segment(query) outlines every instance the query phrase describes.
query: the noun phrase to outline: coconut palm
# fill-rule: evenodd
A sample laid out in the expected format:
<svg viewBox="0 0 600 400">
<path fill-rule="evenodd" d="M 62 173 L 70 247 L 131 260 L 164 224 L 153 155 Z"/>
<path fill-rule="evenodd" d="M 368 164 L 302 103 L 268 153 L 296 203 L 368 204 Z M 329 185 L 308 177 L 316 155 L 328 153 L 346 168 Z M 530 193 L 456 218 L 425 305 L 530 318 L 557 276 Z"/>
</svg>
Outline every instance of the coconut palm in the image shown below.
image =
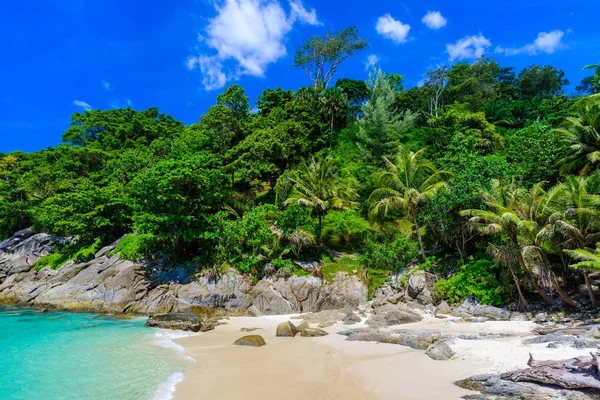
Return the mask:
<svg viewBox="0 0 600 400">
<path fill-rule="evenodd" d="M 600 271 L 600 242 L 595 251 L 592 251 L 585 249 L 565 250 L 566 253 L 576 260 L 579 260 L 579 263 L 573 264 L 571 266 L 583 271 L 585 276 L 587 277 L 585 281 L 588 292 L 589 292 L 593 307 L 598 307 L 598 302 L 594 294 L 589 277 L 590 272 L 596 272 Z"/>
<path fill-rule="evenodd" d="M 559 248 L 578 248 L 583 249 L 588 248 L 594 244 L 600 239 L 600 196 L 594 194 L 596 190 L 596 177 L 567 176 L 563 183 L 556 186 L 556 190 L 559 194 L 557 203 L 559 211 L 552 215 L 546 228 L 539 235 L 546 237 L 552 236 L 560 238 Z M 592 304 L 596 307 L 599 303 L 593 291 L 589 271 L 583 269 L 583 274 Z"/>
<path fill-rule="evenodd" d="M 576 260 L 579 260 L 580 262 L 571 266 L 579 268 L 590 271 L 600 271 L 600 243 L 598 243 L 595 251 L 591 251 L 584 249 L 569 250 L 565 250 L 570 256 Z"/>
<path fill-rule="evenodd" d="M 473 209 L 461 211 L 461 215 L 470 217 L 469 223 L 480 233 L 486 235 L 504 235 L 508 240 L 507 244 L 489 246 L 496 262 L 507 266 L 518 292 L 520 306 L 525 309 L 528 303 L 522 292 L 519 275 L 524 274 L 529 282 L 546 302 L 552 303 L 553 301 L 538 283 L 531 270 L 532 264 L 537 266 L 542 283 L 546 282 L 558 289 L 559 293 L 567 303 L 573 304 L 559 287 L 550 269 L 539 243 L 536 239 L 540 225 L 539 220 L 550 213 L 548 197 L 541 184 L 535 185 L 529 190 L 517 186 L 514 182 L 507 184 L 499 180 L 492 180 L 492 191 L 483 194 L 483 199 L 486 206 L 486 210 Z"/>
<path fill-rule="evenodd" d="M 323 217 L 332 209 L 341 210 L 349 210 L 355 207 L 355 200 L 357 196 L 352 180 L 342 178 L 339 174 L 336 161 L 330 156 L 326 157 L 318 159 L 313 158 L 309 163 L 303 162 L 296 171 L 289 174 L 288 178 L 291 184 L 291 188 L 288 198 L 284 201 L 284 205 L 295 203 L 311 209 L 313 216 L 318 218 L 317 244 L 321 248 L 321 238 Z"/>
<path fill-rule="evenodd" d="M 412 152 L 401 146 L 394 163 L 385 157 L 383 157 L 386 166 L 386 170 L 375 175 L 375 183 L 377 188 L 371 194 L 368 201 L 370 208 L 370 217 L 387 217 L 390 213 L 405 212 L 414 224 L 420 247 L 421 254 L 424 261 L 426 257 L 419 225 L 417 219 L 419 207 L 433 197 L 438 190 L 447 185 L 447 179 L 454 177 L 451 172 L 438 170 L 432 163 L 422 160 L 423 150 Z"/>
<path fill-rule="evenodd" d="M 574 172 L 580 175 L 587 175 L 600 166 L 600 97 L 596 96 L 591 96 L 577 104 L 578 117 L 567 117 L 561 128 L 556 131 L 561 135 L 564 142 L 568 147 L 568 153 L 559 163 L 563 172 Z"/>
</svg>

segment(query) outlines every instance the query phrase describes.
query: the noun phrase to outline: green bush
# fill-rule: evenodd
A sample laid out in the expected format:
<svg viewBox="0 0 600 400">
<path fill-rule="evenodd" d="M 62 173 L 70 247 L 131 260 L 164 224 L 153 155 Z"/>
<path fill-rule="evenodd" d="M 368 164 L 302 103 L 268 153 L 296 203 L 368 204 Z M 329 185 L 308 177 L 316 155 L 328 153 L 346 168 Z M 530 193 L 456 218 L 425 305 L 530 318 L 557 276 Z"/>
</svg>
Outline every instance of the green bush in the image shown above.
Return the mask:
<svg viewBox="0 0 600 400">
<path fill-rule="evenodd" d="M 469 297 L 474 296 L 483 304 L 498 306 L 506 304 L 510 300 L 510 295 L 506 290 L 510 285 L 502 275 L 500 267 L 495 264 L 490 260 L 485 259 L 477 260 L 472 259 L 469 263 L 461 267 L 459 272 L 450 278 L 441 280 L 436 283 L 436 297 L 447 300 L 452 303 L 460 303 Z"/>
<path fill-rule="evenodd" d="M 121 240 L 115 249 L 110 253 L 113 254 L 120 253 L 120 258 L 134 261 L 142 258 L 151 252 L 153 248 L 154 238 L 153 234 L 130 234 Z"/>
<path fill-rule="evenodd" d="M 371 236 L 367 238 L 365 242 L 359 258 L 360 263 L 366 268 L 379 270 L 396 271 L 404 267 L 414 259 L 418 253 L 417 243 L 400 233 L 396 233 L 392 238 L 386 238 Z"/>
<path fill-rule="evenodd" d="M 80 249 L 74 254 L 72 258 L 75 262 L 80 263 L 86 262 L 92 260 L 97 252 L 102 248 L 102 243 L 100 238 L 97 238 L 91 245 L 84 247 Z"/>
<path fill-rule="evenodd" d="M 38 271 L 47 266 L 54 270 L 58 269 L 72 258 L 69 256 L 71 255 L 57 251 L 52 253 L 41 257 L 35 265 L 35 269 Z"/>
<path fill-rule="evenodd" d="M 329 247 L 340 249 L 351 249 L 359 247 L 366 236 L 372 229 L 366 220 L 359 216 L 349 212 L 335 211 L 327 214 L 324 219 L 323 230 L 323 240 Z"/>
</svg>

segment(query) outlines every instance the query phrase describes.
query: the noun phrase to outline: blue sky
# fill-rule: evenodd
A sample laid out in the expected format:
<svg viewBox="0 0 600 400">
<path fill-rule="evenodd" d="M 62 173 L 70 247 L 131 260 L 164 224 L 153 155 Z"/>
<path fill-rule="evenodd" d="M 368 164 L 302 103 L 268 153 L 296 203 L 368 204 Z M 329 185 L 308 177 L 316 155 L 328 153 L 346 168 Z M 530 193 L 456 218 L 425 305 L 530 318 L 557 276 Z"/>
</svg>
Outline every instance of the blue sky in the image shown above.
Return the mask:
<svg viewBox="0 0 600 400">
<path fill-rule="evenodd" d="M 441 1 L 274 0 L 127 0 L 37 0 L 33 2 L 6 2 L 0 15 L 0 35 L 4 38 L 0 60 L 0 153 L 16 150 L 32 151 L 58 144 L 72 113 L 87 107 L 105 109 L 128 106 L 143 109 L 154 106 L 188 124 L 196 122 L 201 114 L 213 104 L 221 86 L 236 82 L 244 86 L 253 103 L 265 87 L 297 88 L 310 83 L 303 71 L 290 69 L 295 48 L 307 37 L 356 24 L 361 35 L 369 40 L 370 48 L 341 66 L 337 76 L 366 79 L 368 60 L 375 61 L 383 70 L 403 74 L 408 86 L 417 85 L 428 68 L 463 60 L 470 61 L 479 54 L 494 56 L 501 64 L 519 69 L 532 64 L 550 64 L 565 71 L 573 87 L 587 74 L 581 70 L 584 65 L 600 61 L 600 31 L 597 27 L 597 3 L 591 0 L 508 0 L 493 2 L 477 0 Z"/>
</svg>

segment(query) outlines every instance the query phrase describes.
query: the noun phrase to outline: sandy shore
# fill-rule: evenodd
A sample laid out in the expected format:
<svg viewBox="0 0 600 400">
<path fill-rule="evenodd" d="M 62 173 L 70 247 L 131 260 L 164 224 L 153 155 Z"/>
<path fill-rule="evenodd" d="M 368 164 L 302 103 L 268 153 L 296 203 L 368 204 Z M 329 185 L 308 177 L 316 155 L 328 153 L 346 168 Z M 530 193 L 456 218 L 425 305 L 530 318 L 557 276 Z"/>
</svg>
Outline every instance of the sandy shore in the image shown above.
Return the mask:
<svg viewBox="0 0 600 400">
<path fill-rule="evenodd" d="M 345 341 L 345 336 L 334 334 L 349 327 L 341 324 L 326 329 L 331 335 L 319 338 L 275 338 L 275 329 L 279 323 L 290 320 L 290 316 L 270 316 L 255 318 L 232 318 L 213 331 L 177 340 L 184 348 L 187 355 L 198 361 L 184 370 L 184 380 L 178 385 L 174 400 L 210 399 L 215 400 L 243 400 L 294 399 L 333 400 L 396 399 L 458 399 L 469 392 L 454 385 L 455 381 L 480 373 L 495 373 L 526 367 L 529 351 L 538 359 L 556 359 L 588 354 L 588 350 L 571 348 L 547 349 L 544 345 L 522 345 L 523 338 L 531 335 L 532 322 L 506 322 L 462 323 L 452 319 L 442 320 L 427 316 L 422 322 L 393 328 L 438 330 L 445 332 L 476 333 L 511 333 L 519 336 L 480 340 L 456 340 L 451 346 L 457 354 L 451 361 L 433 361 L 422 351 L 396 345 Z M 242 327 L 262 328 L 254 333 L 264 337 L 268 345 L 261 348 L 238 347 L 231 344 L 246 333 L 239 332 Z"/>
</svg>

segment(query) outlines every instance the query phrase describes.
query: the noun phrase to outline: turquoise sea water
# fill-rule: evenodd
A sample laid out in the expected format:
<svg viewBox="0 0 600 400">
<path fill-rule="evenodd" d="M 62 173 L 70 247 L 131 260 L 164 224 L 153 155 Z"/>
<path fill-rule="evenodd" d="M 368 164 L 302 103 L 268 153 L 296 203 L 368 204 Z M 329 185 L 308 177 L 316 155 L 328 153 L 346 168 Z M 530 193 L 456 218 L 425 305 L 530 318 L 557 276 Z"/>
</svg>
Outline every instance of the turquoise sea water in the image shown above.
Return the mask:
<svg viewBox="0 0 600 400">
<path fill-rule="evenodd" d="M 182 379 L 181 369 L 190 361 L 184 358 L 170 340 L 169 333 L 144 326 L 145 319 L 122 320 L 111 319 L 93 314 L 80 314 L 57 312 L 42 313 L 32 309 L 0 308 L 0 398 L 4 400 L 56 400 L 60 399 L 125 400 L 169 399 L 175 384 Z"/>
</svg>

